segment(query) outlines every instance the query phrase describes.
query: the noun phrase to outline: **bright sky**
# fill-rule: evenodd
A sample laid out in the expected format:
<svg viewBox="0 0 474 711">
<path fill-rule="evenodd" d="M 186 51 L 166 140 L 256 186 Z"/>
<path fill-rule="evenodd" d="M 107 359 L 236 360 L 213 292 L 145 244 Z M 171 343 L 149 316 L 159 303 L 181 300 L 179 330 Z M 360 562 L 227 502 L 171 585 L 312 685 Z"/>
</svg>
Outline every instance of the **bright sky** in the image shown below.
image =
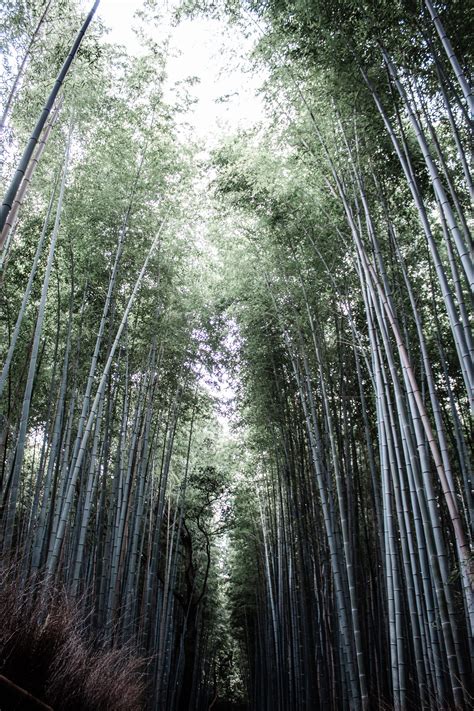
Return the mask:
<svg viewBox="0 0 474 711">
<path fill-rule="evenodd" d="M 250 127 L 261 119 L 263 112 L 262 101 L 255 95 L 264 78 L 250 71 L 250 66 L 245 57 L 252 47 L 253 41 L 243 36 L 236 27 L 228 28 L 224 22 L 203 18 L 185 20 L 173 28 L 168 21 L 159 31 L 158 41 L 170 36 L 170 54 L 168 62 L 168 81 L 165 94 L 172 100 L 175 84 L 191 76 L 197 76 L 200 81 L 192 87 L 191 92 L 197 101 L 187 119 L 197 135 L 211 145 L 224 135 L 239 128 Z M 140 53 L 140 47 L 133 28 L 137 21 L 133 19 L 134 12 L 142 6 L 144 0 L 101 0 L 98 13 L 110 30 L 109 40 L 125 45 L 129 53 Z M 169 11 L 175 3 L 164 0 L 160 6 Z"/>
</svg>

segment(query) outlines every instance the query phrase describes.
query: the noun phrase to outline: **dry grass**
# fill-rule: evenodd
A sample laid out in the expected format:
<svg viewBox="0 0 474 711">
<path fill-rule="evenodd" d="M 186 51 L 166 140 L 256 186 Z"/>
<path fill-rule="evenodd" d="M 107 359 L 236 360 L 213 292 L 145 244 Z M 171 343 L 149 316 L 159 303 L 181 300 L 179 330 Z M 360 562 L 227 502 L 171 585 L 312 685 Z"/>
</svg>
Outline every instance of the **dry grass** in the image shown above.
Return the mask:
<svg viewBox="0 0 474 711">
<path fill-rule="evenodd" d="M 85 624 L 76 605 L 61 591 L 52 587 L 45 579 L 39 577 L 22 580 L 19 566 L 0 566 L 0 673 L 55 709 L 67 709 L 71 711 L 138 711 L 144 708 L 144 690 L 143 661 L 131 653 L 129 649 L 107 649 L 92 640 L 85 630 Z"/>
</svg>

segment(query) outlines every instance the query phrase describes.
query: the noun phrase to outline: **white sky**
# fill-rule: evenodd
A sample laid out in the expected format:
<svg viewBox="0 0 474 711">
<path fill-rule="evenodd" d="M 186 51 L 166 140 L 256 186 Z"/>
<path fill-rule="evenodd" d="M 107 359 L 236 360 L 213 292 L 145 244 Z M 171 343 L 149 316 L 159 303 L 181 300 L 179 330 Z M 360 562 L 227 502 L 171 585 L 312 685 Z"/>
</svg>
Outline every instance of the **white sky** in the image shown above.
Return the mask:
<svg viewBox="0 0 474 711">
<path fill-rule="evenodd" d="M 263 76 L 250 71 L 250 65 L 247 56 L 253 45 L 253 40 L 244 37 L 236 27 L 228 28 L 224 22 L 203 18 L 183 20 L 176 28 L 165 22 L 162 28 L 157 29 L 159 42 L 170 35 L 170 52 L 168 62 L 168 79 L 165 94 L 171 102 L 175 84 L 191 76 L 196 76 L 201 80 L 190 89 L 197 102 L 186 119 L 197 136 L 204 140 L 209 148 L 224 135 L 240 127 L 244 128 L 252 126 L 260 120 L 263 114 L 262 103 L 256 93 L 263 80 Z M 110 30 L 109 41 L 124 44 L 130 53 L 140 53 L 140 47 L 133 28 L 137 21 L 133 19 L 134 12 L 142 6 L 144 0 L 101 0 L 98 13 Z M 175 3 L 164 0 L 161 4 L 163 11 L 170 10 Z M 227 96 L 225 102 L 215 100 Z"/>
</svg>

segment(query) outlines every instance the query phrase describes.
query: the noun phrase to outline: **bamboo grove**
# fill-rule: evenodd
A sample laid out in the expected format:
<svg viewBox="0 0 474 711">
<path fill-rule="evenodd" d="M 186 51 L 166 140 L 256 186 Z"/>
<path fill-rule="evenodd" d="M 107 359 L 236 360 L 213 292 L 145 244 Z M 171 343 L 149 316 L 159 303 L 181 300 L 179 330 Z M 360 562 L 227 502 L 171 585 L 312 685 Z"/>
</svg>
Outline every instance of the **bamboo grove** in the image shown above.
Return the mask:
<svg viewBox="0 0 474 711">
<path fill-rule="evenodd" d="M 250 682 L 255 708 L 462 708 L 470 704 L 473 592 L 470 550 L 472 491 L 469 457 L 469 412 L 472 401 L 472 343 L 470 327 L 471 240 L 468 227 L 472 186 L 468 169 L 470 97 L 461 63 L 465 61 L 461 7 L 444 7 L 458 54 L 448 42 L 444 24 L 432 5 L 371 3 L 253 3 L 263 27 L 259 50 L 269 70 L 267 98 L 276 122 L 262 137 L 250 136 L 231 142 L 217 153 L 219 194 L 242 216 L 242 260 L 248 270 L 246 294 L 259 288 L 258 302 L 239 304 L 249 384 L 248 406 L 258 426 L 263 474 L 253 522 L 260 540 L 255 573 L 261 581 L 255 600 L 248 600 L 252 624 Z"/>
<path fill-rule="evenodd" d="M 248 708 L 257 711 L 308 709 L 469 709 L 473 704 L 472 413 L 472 153 L 471 30 L 468 4 L 458 2 L 317 0 L 180 3 L 181 14 L 219 16 L 257 37 L 252 61 L 264 77 L 265 121 L 221 141 L 204 167 L 192 139 L 183 139 L 177 127 L 191 100 L 186 87 L 176 87 L 176 103 L 165 102 L 166 46 L 158 43 L 159 9 L 152 1 L 141 10 L 148 26 L 139 58 L 103 41 L 101 23 L 66 0 L 40 3 L 12 3 L 1 37 L 18 60 L 3 71 L 8 78 L 2 122 L 5 195 L 1 226 L 0 541 L 4 565 L 14 559 L 19 595 L 38 577 L 65 590 L 103 650 L 126 649 L 143 660 L 144 708 L 189 711 Z M 214 405 L 216 381 L 229 379 L 236 389 L 231 436 L 223 428 Z M 48 704 L 47 689 L 35 693 Z"/>
<path fill-rule="evenodd" d="M 52 104 L 21 183 L 5 220 L 2 272 L 2 345 L 4 360 L 1 376 L 2 418 L 1 451 L 1 546 L 5 561 L 13 550 L 21 565 L 19 592 L 36 574 L 64 587 L 74 597 L 105 648 L 126 644 L 146 660 L 147 707 L 190 709 L 191 699 L 208 698 L 215 645 L 212 624 L 204 625 L 214 595 L 207 590 L 216 573 L 211 566 L 213 511 L 223 489 L 221 471 L 217 469 L 209 396 L 198 385 L 200 369 L 207 367 L 203 353 L 207 316 L 204 289 L 196 287 L 197 258 L 183 213 L 191 209 L 192 177 L 189 154 L 177 147 L 172 108 L 162 100 L 164 61 L 160 52 L 150 52 L 134 61 L 118 49 L 99 43 L 100 29 L 92 25 L 62 90 Z M 20 83 L 26 95 L 13 116 L 17 133 L 7 123 L 5 141 L 14 155 L 35 107 L 41 105 L 50 74 L 68 52 L 65 42 L 81 27 L 73 6 L 52 5 L 44 21 L 48 24 Z M 44 64 L 49 72 L 35 75 Z"/>
</svg>

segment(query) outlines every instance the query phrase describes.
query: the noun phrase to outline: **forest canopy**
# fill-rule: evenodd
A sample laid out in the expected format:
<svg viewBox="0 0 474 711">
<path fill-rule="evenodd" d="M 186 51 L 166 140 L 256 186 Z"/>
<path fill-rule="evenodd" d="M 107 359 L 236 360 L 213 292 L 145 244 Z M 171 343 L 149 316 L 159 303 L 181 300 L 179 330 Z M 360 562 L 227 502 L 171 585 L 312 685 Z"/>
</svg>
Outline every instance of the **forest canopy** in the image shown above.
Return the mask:
<svg viewBox="0 0 474 711">
<path fill-rule="evenodd" d="M 160 709 L 167 711 L 256 711 L 472 709 L 474 606 L 472 444 L 473 366 L 472 311 L 472 6 L 463 1 L 185 0 L 168 4 L 147 0 L 139 8 L 138 52 L 109 40 L 96 2 L 87 8 L 76 0 L 10 0 L 1 11 L 2 74 L 0 260 L 0 599 L 0 701 L 28 694 L 33 708 Z M 234 39 L 228 59 L 261 80 L 262 117 L 207 136 L 193 129 L 196 77 L 174 80 L 170 39 L 173 28 L 206 20 Z M 245 101 L 229 82 L 229 93 L 215 98 L 234 112 Z"/>
</svg>

